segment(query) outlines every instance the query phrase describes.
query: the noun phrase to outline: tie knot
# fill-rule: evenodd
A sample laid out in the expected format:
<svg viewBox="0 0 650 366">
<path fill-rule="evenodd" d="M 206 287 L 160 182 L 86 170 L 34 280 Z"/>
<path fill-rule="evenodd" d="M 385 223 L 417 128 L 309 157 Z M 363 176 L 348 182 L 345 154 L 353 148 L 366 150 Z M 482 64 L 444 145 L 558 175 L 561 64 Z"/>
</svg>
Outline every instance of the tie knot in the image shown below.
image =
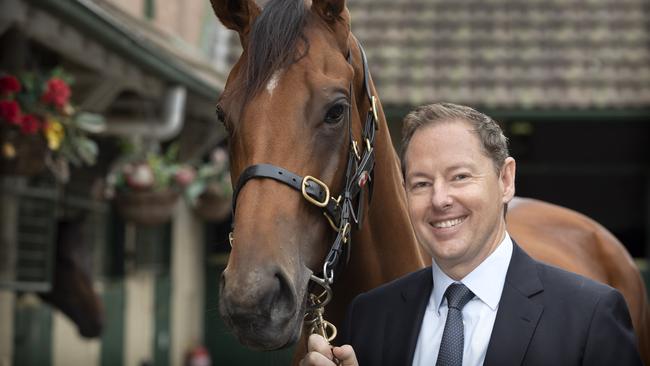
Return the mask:
<svg viewBox="0 0 650 366">
<path fill-rule="evenodd" d="M 475 296 L 464 284 L 455 283 L 450 285 L 447 289 L 445 293 L 445 297 L 447 298 L 449 308 L 454 308 L 460 310 Z"/>
</svg>

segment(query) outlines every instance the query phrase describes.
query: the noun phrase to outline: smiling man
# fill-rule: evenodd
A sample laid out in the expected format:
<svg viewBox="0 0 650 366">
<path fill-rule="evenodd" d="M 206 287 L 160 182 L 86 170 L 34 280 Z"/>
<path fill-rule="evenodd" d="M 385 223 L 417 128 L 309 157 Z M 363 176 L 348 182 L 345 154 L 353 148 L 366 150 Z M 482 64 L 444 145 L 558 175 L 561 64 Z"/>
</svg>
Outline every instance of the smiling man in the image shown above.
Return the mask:
<svg viewBox="0 0 650 366">
<path fill-rule="evenodd" d="M 409 275 L 359 296 L 351 304 L 342 336 L 345 346 L 331 348 L 320 336 L 312 335 L 309 340 L 309 354 L 302 360 L 302 365 L 333 365 L 334 356 L 345 366 L 406 365 L 424 366 L 499 365 L 641 365 L 629 314 L 623 296 L 613 288 L 533 260 L 511 239 L 506 230 L 505 211 L 515 192 L 516 161 L 508 155 L 507 140 L 495 120 L 471 108 L 445 103 L 424 106 L 412 111 L 404 120 L 402 151 L 402 166 L 410 216 L 418 241 L 433 259 L 432 266 Z"/>
</svg>

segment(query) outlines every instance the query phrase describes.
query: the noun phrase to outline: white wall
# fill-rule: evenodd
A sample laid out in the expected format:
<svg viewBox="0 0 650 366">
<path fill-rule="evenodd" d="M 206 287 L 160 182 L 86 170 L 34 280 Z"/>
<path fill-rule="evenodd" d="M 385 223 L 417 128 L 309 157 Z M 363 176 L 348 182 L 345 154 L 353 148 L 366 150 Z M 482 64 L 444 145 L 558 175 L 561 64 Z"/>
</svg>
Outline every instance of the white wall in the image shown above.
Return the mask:
<svg viewBox="0 0 650 366">
<path fill-rule="evenodd" d="M 150 271 L 141 270 L 130 274 L 125 278 L 124 354 L 124 366 L 139 366 L 143 360 L 152 361 L 153 359 L 154 316 L 155 312 L 154 303 L 154 296 L 155 274 Z"/>
<path fill-rule="evenodd" d="M 13 292 L 7 291 L 0 291 L 0 366 L 8 366 L 12 365 L 13 349 L 13 343 L 14 307 L 15 296 Z"/>
<path fill-rule="evenodd" d="M 202 342 L 203 338 L 204 312 L 204 234 L 201 222 L 197 220 L 183 200 L 177 206 L 175 219 L 173 224 L 171 264 L 172 297 L 171 302 L 171 340 L 170 359 L 172 365 L 182 365 L 185 352 L 191 347 Z"/>
<path fill-rule="evenodd" d="M 78 332 L 76 325 L 58 310 L 53 311 L 52 336 L 52 366 L 59 366 L 88 365 L 86 366 L 99 365 L 100 360 L 101 339 L 97 338 L 90 340 L 81 337 Z"/>
</svg>

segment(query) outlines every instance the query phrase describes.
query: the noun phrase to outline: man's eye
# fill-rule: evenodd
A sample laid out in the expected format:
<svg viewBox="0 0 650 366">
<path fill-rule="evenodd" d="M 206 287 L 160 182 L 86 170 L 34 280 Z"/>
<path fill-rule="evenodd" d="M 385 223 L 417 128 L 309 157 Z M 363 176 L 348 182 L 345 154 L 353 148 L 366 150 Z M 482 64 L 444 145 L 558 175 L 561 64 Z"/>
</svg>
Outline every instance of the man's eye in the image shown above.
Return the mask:
<svg viewBox="0 0 650 366">
<path fill-rule="evenodd" d="M 414 182 L 416 183 L 412 184 L 412 188 L 423 188 L 427 186 L 427 182 Z"/>
<path fill-rule="evenodd" d="M 463 180 L 468 178 L 470 176 L 466 174 L 458 174 L 454 176 L 454 180 Z"/>
</svg>

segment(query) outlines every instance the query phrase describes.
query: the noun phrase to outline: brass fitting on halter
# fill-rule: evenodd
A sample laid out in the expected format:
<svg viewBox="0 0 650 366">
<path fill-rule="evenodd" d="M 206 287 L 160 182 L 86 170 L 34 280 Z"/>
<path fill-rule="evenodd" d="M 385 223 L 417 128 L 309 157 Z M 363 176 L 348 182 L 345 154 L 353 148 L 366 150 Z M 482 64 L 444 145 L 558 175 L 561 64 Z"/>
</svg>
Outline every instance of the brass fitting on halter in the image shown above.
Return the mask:
<svg viewBox="0 0 650 366">
<path fill-rule="evenodd" d="M 303 178 L 301 185 L 301 192 L 304 198 L 309 202 L 317 206 L 322 208 L 326 207 L 330 199 L 330 192 L 329 188 L 325 183 L 318 179 L 312 176 L 308 175 Z M 309 186 L 309 181 L 313 182 L 321 187 L 325 193 L 325 196 L 322 201 L 318 201 L 309 195 L 306 190 Z"/>
<path fill-rule="evenodd" d="M 378 120 L 377 102 L 377 98 L 373 95 L 370 97 L 371 101 L 371 110 L 374 116 L 375 120 Z M 376 124 L 376 127 L 380 126 L 378 125 L 380 124 Z"/>
<path fill-rule="evenodd" d="M 324 319 L 324 310 L 326 305 L 331 301 L 333 294 L 329 281 L 326 279 L 320 278 L 314 275 L 311 275 L 310 280 L 324 289 L 320 294 L 309 293 L 308 298 L 307 310 L 304 317 L 304 322 L 309 334 L 319 334 L 330 343 L 334 340 L 337 335 L 337 328 L 330 322 Z"/>
</svg>

